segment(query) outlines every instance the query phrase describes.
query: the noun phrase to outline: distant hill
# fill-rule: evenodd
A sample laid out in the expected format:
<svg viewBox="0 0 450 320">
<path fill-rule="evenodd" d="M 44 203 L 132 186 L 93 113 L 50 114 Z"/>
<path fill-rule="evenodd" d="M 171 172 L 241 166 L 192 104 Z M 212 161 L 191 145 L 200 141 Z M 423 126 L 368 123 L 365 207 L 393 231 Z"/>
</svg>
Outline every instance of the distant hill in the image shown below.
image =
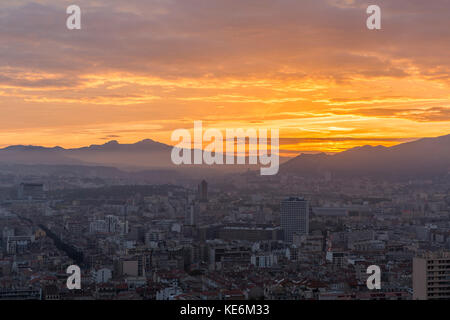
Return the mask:
<svg viewBox="0 0 450 320">
<path fill-rule="evenodd" d="M 49 148 L 37 146 L 28 146 L 20 145 L 7 147 L 0 150 L 0 164 L 48 165 L 62 165 L 105 166 L 134 170 L 151 169 L 188 169 L 192 172 L 207 168 L 215 171 L 226 172 L 241 172 L 248 169 L 258 169 L 260 165 L 253 165 L 225 166 L 215 165 L 211 166 L 205 165 L 187 165 L 177 166 L 173 164 L 171 158 L 172 146 L 157 142 L 150 139 L 146 139 L 133 144 L 121 144 L 114 140 L 101 145 L 92 145 L 85 147 L 69 149 L 65 149 L 60 147 Z M 280 158 L 280 162 L 289 160 L 289 158 Z M 193 151 L 191 158 L 193 162 Z"/>
<path fill-rule="evenodd" d="M 376 146 L 365 146 L 353 148 L 334 155 L 320 154 L 302 154 L 289 160 L 281 159 L 280 173 L 309 176 L 316 176 L 329 172 L 337 176 L 370 175 L 385 175 L 389 176 L 410 175 L 414 176 L 425 175 L 447 174 L 450 170 L 450 135 L 433 138 L 426 138 L 390 147 Z M 233 172 L 251 169 L 259 169 L 259 166 L 186 166 L 178 167 L 173 165 L 170 157 L 172 146 L 148 139 L 132 144 L 121 144 L 116 141 L 110 141 L 104 144 L 72 149 L 66 149 L 59 147 L 49 148 L 37 146 L 12 146 L 0 149 L 0 164 L 45 165 L 90 166 L 105 166 L 123 169 L 133 169 L 134 171 L 179 169 L 195 174 L 208 168 L 211 172 Z"/>
<path fill-rule="evenodd" d="M 101 145 L 92 145 L 88 147 L 84 147 L 75 149 L 68 149 L 65 153 L 68 157 L 88 163 L 100 164 L 117 167 L 138 167 L 166 168 L 172 166 L 170 155 L 172 148 L 171 146 L 148 139 L 146 139 L 133 144 L 120 144 L 114 140 Z"/>
<path fill-rule="evenodd" d="M 171 166 L 170 154 L 172 147 L 152 140 L 147 139 L 133 144 L 120 144 L 116 141 L 110 141 L 102 145 L 93 145 L 86 147 L 70 149 L 65 149 L 60 147 L 48 148 L 36 146 L 25 146 L 21 145 L 8 147 L 0 150 L 0 163 L 26 164 L 31 165 L 39 164 L 52 165 L 101 165 L 117 167 L 161 168 Z"/>
<path fill-rule="evenodd" d="M 40 164 L 56 165 L 60 164 L 71 165 L 79 165 L 84 164 L 82 160 L 74 158 L 70 158 L 67 154 L 65 149 L 59 147 L 49 148 L 37 146 L 28 146 L 19 145 L 15 146 L 10 146 L 0 150 L 0 163 L 7 164 L 25 164 L 29 165 Z"/>
<path fill-rule="evenodd" d="M 376 146 L 366 146 L 353 148 L 343 152 L 332 155 L 320 154 L 302 154 L 288 161 L 280 167 L 280 172 L 285 173 L 303 175 L 315 175 L 330 172 L 336 175 L 374 175 L 395 176 L 414 175 L 419 176 L 428 175 L 447 174 L 450 170 L 450 134 L 435 138 L 426 138 L 390 147 Z"/>
</svg>

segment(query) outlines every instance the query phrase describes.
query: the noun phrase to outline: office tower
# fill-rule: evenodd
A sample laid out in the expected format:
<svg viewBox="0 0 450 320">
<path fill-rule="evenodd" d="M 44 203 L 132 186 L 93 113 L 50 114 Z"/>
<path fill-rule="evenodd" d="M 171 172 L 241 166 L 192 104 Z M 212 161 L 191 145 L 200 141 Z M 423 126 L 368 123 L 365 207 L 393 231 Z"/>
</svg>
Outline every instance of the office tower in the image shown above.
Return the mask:
<svg viewBox="0 0 450 320">
<path fill-rule="evenodd" d="M 118 225 L 119 221 L 118 217 L 117 217 L 113 215 L 107 215 L 105 219 L 107 224 L 108 232 L 111 233 L 115 233 Z"/>
<path fill-rule="evenodd" d="M 437 252 L 425 252 L 413 258 L 413 300 L 443 300 L 450 299 L 450 251 L 439 251 Z"/>
<path fill-rule="evenodd" d="M 294 233 L 301 234 L 309 234 L 309 205 L 308 201 L 303 198 L 299 197 L 289 197 L 281 202 L 280 210 L 281 220 L 281 226 L 284 232 L 284 238 L 286 242 L 292 243 Z"/>
<path fill-rule="evenodd" d="M 261 206 L 259 206 L 255 214 L 255 219 L 254 219 L 256 224 L 265 224 L 266 221 L 265 216 L 264 208 Z"/>
<path fill-rule="evenodd" d="M 95 220 L 90 223 L 89 226 L 90 233 L 107 233 L 108 231 L 108 225 L 106 221 L 104 220 Z"/>
<path fill-rule="evenodd" d="M 204 180 L 202 180 L 200 184 L 198 186 L 197 196 L 198 200 L 202 202 L 206 202 L 208 199 L 208 185 L 206 181 Z"/>
<path fill-rule="evenodd" d="M 197 209 L 194 201 L 193 203 L 187 205 L 186 207 L 185 216 L 185 225 L 193 226 L 196 225 L 197 221 Z"/>
<path fill-rule="evenodd" d="M 18 192 L 18 198 L 24 200 L 40 200 L 45 198 L 44 187 L 45 186 L 41 183 L 22 183 L 19 185 Z"/>
</svg>

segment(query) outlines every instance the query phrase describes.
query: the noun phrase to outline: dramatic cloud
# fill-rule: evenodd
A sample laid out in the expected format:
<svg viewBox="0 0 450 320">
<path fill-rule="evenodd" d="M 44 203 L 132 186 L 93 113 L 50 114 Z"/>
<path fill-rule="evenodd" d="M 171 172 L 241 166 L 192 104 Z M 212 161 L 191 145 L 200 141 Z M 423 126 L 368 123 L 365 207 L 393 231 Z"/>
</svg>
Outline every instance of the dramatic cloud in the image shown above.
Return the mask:
<svg viewBox="0 0 450 320">
<path fill-rule="evenodd" d="M 369 31 L 366 27 L 366 7 L 374 1 L 344 0 L 127 0 L 76 0 L 82 11 L 82 31 L 66 29 L 66 7 L 74 1 L 16 0 L 0 2 L 0 106 L 4 115 L 0 121 L 0 144 L 27 143 L 50 145 L 60 144 L 70 147 L 100 142 L 109 136 L 119 135 L 122 142 L 129 142 L 148 137 L 169 143 L 171 130 L 181 127 L 191 128 L 193 120 L 203 120 L 211 127 L 277 127 L 285 137 L 310 138 L 285 145 L 288 150 L 336 151 L 362 143 L 392 145 L 404 139 L 447 134 L 450 121 L 450 23 L 448 17 L 450 2 L 446 0 L 412 0 L 378 1 L 382 11 L 382 31 Z"/>
</svg>

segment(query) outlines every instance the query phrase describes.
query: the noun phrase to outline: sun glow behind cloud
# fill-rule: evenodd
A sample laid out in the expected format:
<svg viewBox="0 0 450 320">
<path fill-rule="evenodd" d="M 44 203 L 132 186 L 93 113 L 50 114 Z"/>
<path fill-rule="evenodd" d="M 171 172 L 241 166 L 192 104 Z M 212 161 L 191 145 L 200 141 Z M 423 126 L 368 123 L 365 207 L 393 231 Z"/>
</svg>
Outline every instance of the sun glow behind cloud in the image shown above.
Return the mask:
<svg viewBox="0 0 450 320">
<path fill-rule="evenodd" d="M 365 29 L 365 1 L 270 1 L 266 0 L 160 1 L 79 1 L 83 11 L 83 30 L 71 32 L 64 28 L 66 2 L 20 0 L 13 4 L 1 3 L 0 9 L 0 107 L 4 113 L 0 121 L 0 145 L 25 144 L 72 147 L 104 142 L 112 138 L 127 143 L 149 138 L 169 144 L 171 131 L 178 128 L 192 129 L 194 120 L 201 120 L 207 128 L 280 128 L 282 154 L 291 155 L 301 152 L 337 152 L 364 144 L 389 146 L 420 137 L 449 134 L 450 120 L 450 30 L 447 12 L 450 6 L 447 1 L 436 0 L 431 11 L 426 2 L 401 0 L 383 4 L 383 30 L 375 33 Z"/>
</svg>

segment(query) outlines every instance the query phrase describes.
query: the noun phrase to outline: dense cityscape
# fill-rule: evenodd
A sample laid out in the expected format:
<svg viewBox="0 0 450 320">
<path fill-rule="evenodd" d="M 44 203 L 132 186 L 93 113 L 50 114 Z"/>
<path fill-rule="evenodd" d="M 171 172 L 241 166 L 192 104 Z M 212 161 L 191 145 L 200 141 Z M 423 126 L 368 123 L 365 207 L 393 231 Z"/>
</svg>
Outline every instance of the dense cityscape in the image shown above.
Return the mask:
<svg viewBox="0 0 450 320">
<path fill-rule="evenodd" d="M 305 299 L 332 300 L 372 300 L 448 299 L 450 295 L 449 281 L 450 257 L 450 181 L 447 176 L 430 180 L 385 181 L 372 178 L 338 179 L 326 171 L 321 178 L 308 178 L 285 175 L 276 178 L 255 176 L 248 172 L 212 182 L 199 179 L 190 183 L 157 185 L 122 182 L 114 184 L 98 178 L 93 181 L 70 176 L 47 177 L 38 182 L 36 176 L 3 177 L 0 218 L 1 242 L 0 267 L 0 299 L 43 299 L 47 300 L 80 299 L 223 300 L 282 300 Z M 66 268 L 74 264 L 81 267 L 82 283 L 80 290 L 68 290 Z M 368 290 L 366 269 L 371 265 L 381 267 L 381 289 Z"/>
</svg>

